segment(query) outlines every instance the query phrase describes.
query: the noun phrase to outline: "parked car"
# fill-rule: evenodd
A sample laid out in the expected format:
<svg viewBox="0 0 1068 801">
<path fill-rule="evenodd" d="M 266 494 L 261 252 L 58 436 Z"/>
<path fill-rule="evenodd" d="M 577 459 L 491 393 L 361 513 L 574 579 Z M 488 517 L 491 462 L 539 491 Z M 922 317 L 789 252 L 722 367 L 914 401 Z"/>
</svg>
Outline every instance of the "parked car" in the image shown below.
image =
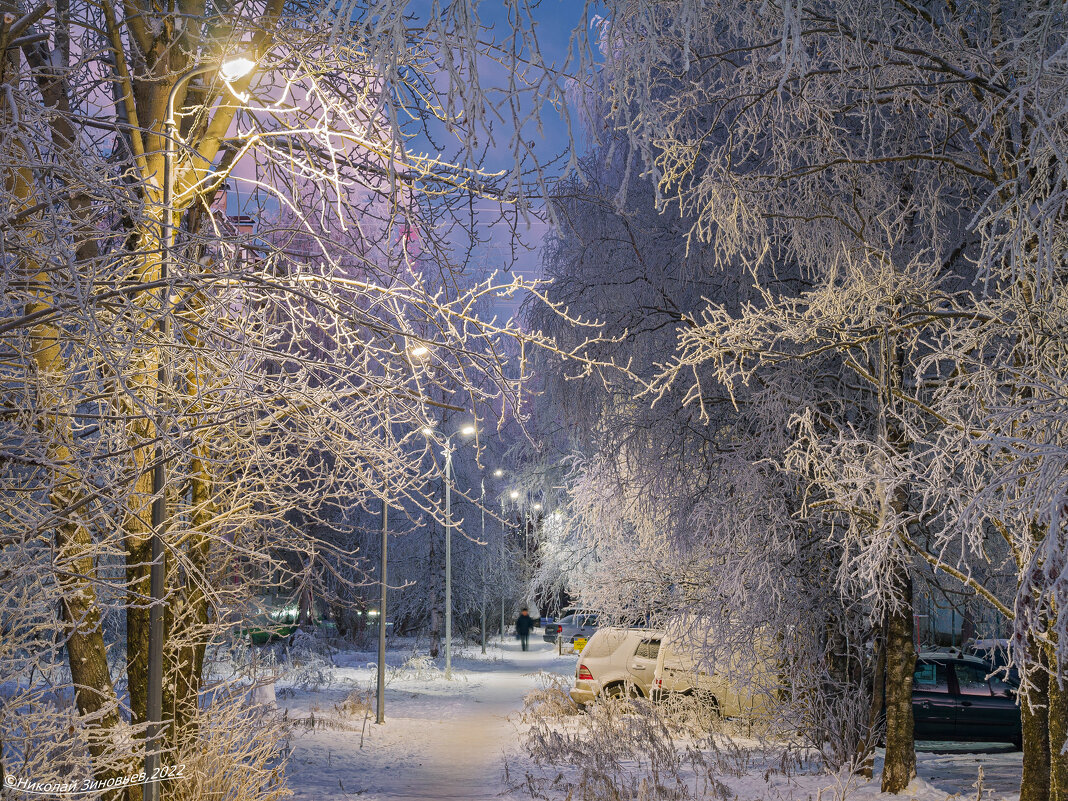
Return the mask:
<svg viewBox="0 0 1068 801">
<path fill-rule="evenodd" d="M 546 642 L 555 643 L 558 637 L 565 643 L 570 643 L 577 637 L 583 637 L 589 639 L 598 630 L 598 619 L 595 613 L 579 613 L 565 616 L 556 622 L 545 624 L 543 638 Z"/>
<path fill-rule="evenodd" d="M 628 629 L 607 627 L 598 629 L 586 645 L 577 661 L 575 686 L 570 691 L 571 698 L 579 705 L 585 705 L 604 697 L 648 697 L 662 637 L 661 632 L 647 629 Z"/>
<path fill-rule="evenodd" d="M 1022 747 L 1021 717 L 1014 686 L 994 676 L 987 678 L 994 670 L 993 666 L 975 657 L 934 652 L 926 652 L 919 655 L 914 671 L 912 697 L 914 720 L 914 732 L 916 740 L 1000 742 L 1012 743 L 1018 750 Z"/>
<path fill-rule="evenodd" d="M 298 628 L 300 617 L 300 608 L 298 602 L 291 598 L 275 595 L 253 597 L 244 612 L 244 620 L 238 631 L 240 636 L 255 645 L 263 645 L 275 641 L 290 641 Z M 334 622 L 320 612 L 318 603 L 311 608 L 309 623 L 328 636 L 337 636 L 337 628 Z"/>
<path fill-rule="evenodd" d="M 663 638 L 656 662 L 650 696 L 655 702 L 674 694 L 694 696 L 723 716 L 753 718 L 766 711 L 766 700 L 778 687 L 777 665 L 769 649 L 757 641 L 755 652 L 746 655 L 734 652 L 719 672 L 708 664 L 699 643 L 686 636 L 668 634 Z M 745 688 L 741 688 L 727 677 L 736 671 L 745 675 Z"/>
</svg>

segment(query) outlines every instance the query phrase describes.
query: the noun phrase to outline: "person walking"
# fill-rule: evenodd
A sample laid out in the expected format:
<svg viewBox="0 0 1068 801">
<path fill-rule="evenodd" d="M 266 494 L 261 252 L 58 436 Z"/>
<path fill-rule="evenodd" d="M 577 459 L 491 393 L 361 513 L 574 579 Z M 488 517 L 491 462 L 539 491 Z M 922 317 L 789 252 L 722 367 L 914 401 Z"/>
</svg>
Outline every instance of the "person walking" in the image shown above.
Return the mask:
<svg viewBox="0 0 1068 801">
<path fill-rule="evenodd" d="M 531 631 L 534 627 L 534 622 L 530 615 L 527 607 L 523 607 L 515 623 L 516 631 L 521 643 L 521 647 L 523 651 L 527 651 L 529 644 L 529 636 Z"/>
</svg>

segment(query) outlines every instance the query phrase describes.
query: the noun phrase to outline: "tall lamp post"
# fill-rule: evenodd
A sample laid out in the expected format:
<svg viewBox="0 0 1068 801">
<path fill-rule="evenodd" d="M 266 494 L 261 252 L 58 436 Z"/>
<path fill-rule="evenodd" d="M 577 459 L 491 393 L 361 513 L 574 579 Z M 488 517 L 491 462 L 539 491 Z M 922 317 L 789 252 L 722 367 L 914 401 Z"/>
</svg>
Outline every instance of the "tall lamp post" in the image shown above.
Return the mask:
<svg viewBox="0 0 1068 801">
<path fill-rule="evenodd" d="M 481 555 L 481 577 L 482 581 L 481 614 L 481 652 L 484 656 L 487 652 L 486 639 L 486 567 L 485 542 L 486 544 L 485 531 L 485 480 L 483 479 L 481 483 L 480 501 L 481 519 L 481 537 L 483 545 L 483 549 Z"/>
<path fill-rule="evenodd" d="M 505 619 L 505 594 L 503 590 L 504 582 L 502 581 L 501 630 L 501 636 L 502 648 L 504 643 L 506 622 Z M 504 538 L 502 535 L 501 548 L 501 570 L 503 579 L 505 561 L 504 544 Z M 509 495 L 510 499 L 514 502 L 518 501 L 520 494 L 517 490 L 510 490 Z M 504 502 L 502 499 L 502 516 L 504 508 Z M 511 524 L 509 521 L 509 529 L 511 529 Z"/>
<path fill-rule="evenodd" d="M 151 546 L 149 629 L 146 711 L 146 729 L 144 801 L 159 801 L 159 782 L 152 780 L 160 763 L 159 742 L 162 715 L 163 607 L 165 592 L 165 553 L 163 537 L 166 515 L 166 480 L 162 431 L 167 423 L 160 408 L 156 423 L 156 443 L 152 479 L 153 501 L 151 512 L 152 537 Z M 175 235 L 174 226 L 174 159 L 177 140 L 177 125 L 174 106 L 178 91 L 194 77 L 216 71 L 225 83 L 230 83 L 249 75 L 256 63 L 246 56 L 234 56 L 219 63 L 191 68 L 177 79 L 169 91 L 162 133 L 164 152 L 161 222 L 160 298 L 160 341 L 165 342 L 169 334 L 167 310 L 169 303 L 168 277 Z M 158 383 L 161 390 L 170 385 L 170 369 L 161 353 L 158 370 Z"/>
<path fill-rule="evenodd" d="M 455 432 L 451 432 L 445 436 L 445 468 L 444 472 L 445 490 L 445 554 L 446 558 L 445 577 L 445 680 L 451 680 L 452 632 L 452 587 L 451 540 L 452 526 L 451 503 L 452 465 L 452 438 Z M 465 437 L 474 435 L 476 431 L 474 424 L 466 424 L 460 428 L 459 433 Z"/>
<path fill-rule="evenodd" d="M 380 569 L 381 595 L 378 622 L 379 630 L 378 649 L 376 724 L 384 724 L 385 665 L 386 651 L 387 579 L 388 513 L 388 501 L 384 493 L 382 501 L 381 524 L 381 554 Z"/>
</svg>

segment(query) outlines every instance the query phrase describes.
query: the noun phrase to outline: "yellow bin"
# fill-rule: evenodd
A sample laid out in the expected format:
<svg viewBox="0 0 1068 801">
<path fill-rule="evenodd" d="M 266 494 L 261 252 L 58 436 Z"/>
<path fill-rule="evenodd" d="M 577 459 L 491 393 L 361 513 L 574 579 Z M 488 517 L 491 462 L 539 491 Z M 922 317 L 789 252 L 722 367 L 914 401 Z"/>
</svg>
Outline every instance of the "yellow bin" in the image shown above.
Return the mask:
<svg viewBox="0 0 1068 801">
<path fill-rule="evenodd" d="M 587 638 L 581 637 L 576 637 L 573 642 L 573 649 L 575 653 L 580 653 L 584 648 L 587 643 Z"/>
</svg>

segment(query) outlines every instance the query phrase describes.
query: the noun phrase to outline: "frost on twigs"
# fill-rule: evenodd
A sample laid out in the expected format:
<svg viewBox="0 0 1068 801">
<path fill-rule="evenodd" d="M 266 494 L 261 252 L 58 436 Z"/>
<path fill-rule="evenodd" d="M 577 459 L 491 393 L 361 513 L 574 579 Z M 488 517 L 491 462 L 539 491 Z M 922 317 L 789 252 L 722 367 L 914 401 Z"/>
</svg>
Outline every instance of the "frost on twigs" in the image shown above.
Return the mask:
<svg viewBox="0 0 1068 801">
<path fill-rule="evenodd" d="M 824 767 L 816 754 L 787 742 L 747 735 L 745 722 L 722 719 L 694 698 L 676 697 L 656 706 L 643 699 L 622 698 L 593 704 L 580 714 L 551 702 L 552 686 L 528 696 L 523 715 L 525 761 L 510 765 L 505 774 L 510 788 L 533 799 L 583 799 L 624 798 L 648 801 L 675 801 L 736 798 L 736 791 L 729 786 L 732 780 L 751 781 L 756 773 L 764 776 L 763 798 L 789 798 L 792 777 L 821 771 Z"/>
<path fill-rule="evenodd" d="M 552 673 L 544 672 L 537 676 L 538 688 L 524 696 L 523 709 L 520 714 L 520 720 L 525 723 L 535 724 L 540 721 L 561 719 L 580 714 L 582 710 L 570 697 L 571 678 Z"/>
<path fill-rule="evenodd" d="M 397 4 L 246 2 L 206 7 L 198 20 L 141 0 L 124 3 L 40 5 L 22 48 L 10 48 L 0 71 L 0 508 L 0 683 L 6 693 L 0 721 L 5 770 L 46 778 L 50 761 L 105 780 L 136 773 L 146 746 L 150 607 L 164 612 L 162 749 L 168 757 L 207 748 L 206 764 L 243 799 L 274 796 L 265 766 L 278 731 L 266 724 L 257 743 L 242 739 L 247 689 L 262 679 L 252 643 L 285 636 L 296 626 L 325 626 L 330 603 L 352 603 L 369 577 L 361 546 L 368 517 L 390 503 L 407 530 L 441 527 L 440 437 L 422 432 L 447 414 L 521 416 L 524 402 L 513 350 L 554 347 L 548 339 L 493 316 L 494 295 L 524 290 L 520 283 L 470 275 L 471 204 L 485 200 L 511 234 L 527 205 L 520 199 L 538 178 L 524 139 L 515 139 L 515 167 L 506 174 L 484 162 L 491 106 L 473 67 L 506 51 L 480 36 L 472 8 L 458 3 L 454 18 L 411 25 Z M 291 662 L 269 666 L 310 687 L 326 684 L 329 669 L 297 646 Z M 153 598 L 148 574 L 156 537 L 166 555 L 163 598 Z M 238 50 L 255 66 L 251 74 L 226 82 L 218 69 Z M 408 147 L 446 132 L 452 153 L 423 154 Z M 236 641 L 234 659 L 215 659 L 218 643 Z M 212 727 L 225 719 L 235 724 L 233 740 Z M 174 130 L 166 130 L 168 100 L 173 100 Z M 514 86 L 496 98 L 507 109 Z M 549 92 L 550 75 L 532 93 Z"/>
</svg>

